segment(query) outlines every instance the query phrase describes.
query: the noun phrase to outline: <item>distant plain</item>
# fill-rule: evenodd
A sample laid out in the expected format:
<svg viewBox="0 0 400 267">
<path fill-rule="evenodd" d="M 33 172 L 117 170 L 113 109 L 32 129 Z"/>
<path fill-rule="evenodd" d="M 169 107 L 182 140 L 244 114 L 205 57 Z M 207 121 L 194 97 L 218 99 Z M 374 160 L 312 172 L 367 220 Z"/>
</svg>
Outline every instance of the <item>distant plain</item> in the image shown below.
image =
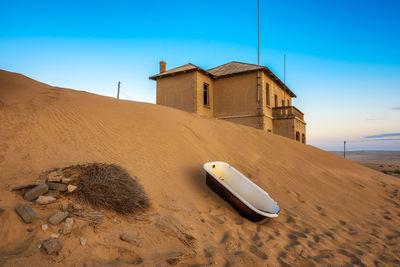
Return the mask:
<svg viewBox="0 0 400 267">
<path fill-rule="evenodd" d="M 400 178 L 400 151 L 346 151 L 346 158 L 350 160 L 358 163 L 370 168 L 395 176 Z M 330 151 L 335 154 L 343 157 L 343 151 Z"/>
</svg>

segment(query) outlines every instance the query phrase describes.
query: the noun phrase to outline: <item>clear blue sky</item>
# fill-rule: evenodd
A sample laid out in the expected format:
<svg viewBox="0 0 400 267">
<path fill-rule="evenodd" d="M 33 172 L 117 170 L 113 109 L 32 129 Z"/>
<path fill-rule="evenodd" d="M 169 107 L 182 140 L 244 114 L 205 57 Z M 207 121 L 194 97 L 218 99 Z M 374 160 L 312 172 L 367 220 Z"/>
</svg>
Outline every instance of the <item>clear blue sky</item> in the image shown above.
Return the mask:
<svg viewBox="0 0 400 267">
<path fill-rule="evenodd" d="M 121 81 L 123 98 L 155 103 L 155 83 L 147 77 L 158 72 L 158 62 L 165 59 L 168 69 L 189 62 L 207 69 L 233 60 L 254 63 L 257 59 L 257 1 L 44 1 L 10 1 L 0 0 L 0 68 L 21 73 L 52 85 L 84 90 L 104 95 L 115 96 L 117 82 Z M 342 149 L 343 140 L 348 140 L 349 149 L 375 149 L 400 150 L 400 1 L 395 0 L 389 1 L 271 1 L 261 0 L 261 62 L 283 79 L 283 54 L 287 55 L 287 85 L 299 96 L 293 103 L 306 114 L 308 143 L 327 150 Z"/>
</svg>

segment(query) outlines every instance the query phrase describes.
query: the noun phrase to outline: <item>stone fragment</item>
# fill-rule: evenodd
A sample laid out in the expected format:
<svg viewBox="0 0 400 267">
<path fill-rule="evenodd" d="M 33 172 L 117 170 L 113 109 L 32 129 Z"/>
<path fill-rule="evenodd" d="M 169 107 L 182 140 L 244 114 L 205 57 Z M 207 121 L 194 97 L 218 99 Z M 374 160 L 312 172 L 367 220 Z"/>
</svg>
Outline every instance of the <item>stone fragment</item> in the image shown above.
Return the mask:
<svg viewBox="0 0 400 267">
<path fill-rule="evenodd" d="M 82 246 L 85 246 L 87 242 L 87 239 L 83 237 L 80 237 L 80 242 Z"/>
<path fill-rule="evenodd" d="M 33 232 L 35 230 L 32 228 L 28 228 L 27 231 L 29 232 Z"/>
<path fill-rule="evenodd" d="M 47 181 L 52 182 L 60 182 L 62 178 L 62 176 L 56 171 L 54 171 L 50 173 L 47 176 Z"/>
<path fill-rule="evenodd" d="M 61 176 L 55 176 L 51 177 L 48 177 L 47 180 L 49 182 L 61 182 L 61 178 L 62 180 Z"/>
<path fill-rule="evenodd" d="M 56 169 L 52 171 L 47 174 L 48 178 L 49 177 L 59 176 L 60 175 L 57 169 Z"/>
<path fill-rule="evenodd" d="M 68 217 L 69 213 L 70 212 L 64 211 L 58 211 L 49 218 L 48 222 L 54 225 L 57 225 L 61 223 L 64 219 Z"/>
<path fill-rule="evenodd" d="M 68 185 L 67 188 L 68 192 L 72 192 L 76 190 L 77 188 L 77 186 L 73 185 Z"/>
<path fill-rule="evenodd" d="M 11 189 L 11 191 L 17 191 L 19 190 L 32 188 L 37 186 L 39 184 L 26 184 L 28 185 L 24 185 L 16 187 Z"/>
<path fill-rule="evenodd" d="M 41 184 L 28 191 L 24 194 L 24 199 L 28 201 L 32 201 L 38 197 L 44 194 L 48 191 L 49 188 L 47 184 L 43 183 L 44 184 Z"/>
<path fill-rule="evenodd" d="M 48 229 L 48 225 L 46 224 L 42 224 L 41 227 L 42 230 L 45 231 Z"/>
<path fill-rule="evenodd" d="M 57 199 L 55 197 L 51 196 L 40 196 L 36 199 L 36 203 L 40 204 L 41 205 L 45 205 L 50 204 L 56 202 Z"/>
<path fill-rule="evenodd" d="M 66 191 L 67 187 L 65 184 L 52 182 L 47 182 L 47 186 L 48 185 L 50 190 L 56 190 L 62 192 Z"/>
<path fill-rule="evenodd" d="M 37 214 L 27 205 L 25 204 L 19 204 L 15 209 L 15 210 L 20 217 L 22 218 L 25 223 L 31 223 L 36 219 L 38 218 Z"/>
<path fill-rule="evenodd" d="M 66 235 L 71 233 L 73 224 L 74 222 L 73 218 L 67 218 L 65 222 L 63 230 L 63 234 Z"/>
<path fill-rule="evenodd" d="M 70 183 L 72 179 L 70 178 L 62 178 L 61 181 L 63 184 L 69 184 Z"/>
<path fill-rule="evenodd" d="M 52 238 L 57 238 L 60 236 L 58 234 L 54 233 L 53 233 L 49 236 Z"/>
<path fill-rule="evenodd" d="M 140 246 L 141 241 L 138 239 L 131 236 L 127 234 L 123 233 L 124 234 L 120 234 L 120 238 L 121 240 L 129 243 L 136 246 Z"/>
<path fill-rule="evenodd" d="M 42 242 L 41 247 L 45 250 L 47 254 L 55 254 L 59 252 L 62 248 L 62 246 L 58 239 L 54 238 L 50 238 Z"/>
<path fill-rule="evenodd" d="M 166 260 L 169 265 L 174 265 L 178 263 L 186 257 L 187 257 L 186 255 L 181 252 L 176 252 L 178 253 L 171 253 L 168 259 Z"/>
</svg>

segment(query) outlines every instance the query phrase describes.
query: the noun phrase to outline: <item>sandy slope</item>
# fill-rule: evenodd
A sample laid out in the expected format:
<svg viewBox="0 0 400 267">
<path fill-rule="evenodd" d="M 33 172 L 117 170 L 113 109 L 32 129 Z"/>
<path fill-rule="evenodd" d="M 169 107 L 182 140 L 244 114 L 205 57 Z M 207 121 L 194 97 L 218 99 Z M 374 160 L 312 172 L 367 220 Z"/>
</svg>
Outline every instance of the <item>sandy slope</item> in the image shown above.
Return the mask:
<svg viewBox="0 0 400 267">
<path fill-rule="evenodd" d="M 0 206 L 0 265 L 49 265 L 86 266 L 122 265 L 134 262 L 140 257 L 144 266 L 165 266 L 171 257 L 178 256 L 180 264 L 208 264 L 222 266 L 274 266 L 288 264 L 302 266 L 327 264 L 342 265 L 347 263 L 384 266 L 400 264 L 400 210 L 399 179 L 380 173 L 316 148 L 258 130 L 157 105 L 117 100 L 84 92 L 48 86 L 18 74 L 0 71 Z M 106 212 L 107 217 L 96 233 L 83 221 L 78 220 L 70 237 L 60 236 L 64 248 L 59 256 L 48 256 L 38 249 L 38 244 L 60 228 L 52 226 L 46 231 L 40 230 L 40 225 L 60 203 L 53 204 L 46 208 L 32 205 L 43 220 L 31 226 L 24 224 L 13 210 L 14 206 L 23 201 L 20 196 L 10 191 L 12 187 L 36 181 L 40 172 L 50 168 L 94 161 L 116 163 L 125 168 L 142 183 L 152 202 L 152 209 L 139 220 Z M 280 205 L 282 210 L 278 218 L 257 224 L 242 219 L 232 208 L 206 187 L 202 163 L 216 160 L 227 161 L 267 191 Z M 122 231 L 142 239 L 140 247 L 123 242 L 118 237 Z M 88 239 L 87 246 L 80 246 L 79 239 L 82 235 Z M 26 232 L 28 227 L 34 227 L 34 232 Z"/>
</svg>

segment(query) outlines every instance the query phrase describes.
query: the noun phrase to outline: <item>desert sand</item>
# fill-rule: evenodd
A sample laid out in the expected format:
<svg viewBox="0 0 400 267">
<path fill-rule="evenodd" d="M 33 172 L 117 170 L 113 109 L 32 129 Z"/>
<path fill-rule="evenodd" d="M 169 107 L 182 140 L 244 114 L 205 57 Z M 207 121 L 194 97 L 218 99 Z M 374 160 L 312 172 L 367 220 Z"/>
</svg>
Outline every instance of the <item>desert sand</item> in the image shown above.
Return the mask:
<svg viewBox="0 0 400 267">
<path fill-rule="evenodd" d="M 0 70 L 0 266 L 127 266 L 133 263 L 143 266 L 166 266 L 170 264 L 196 266 L 307 266 L 345 265 L 391 266 L 400 264 L 400 179 L 376 171 L 317 148 L 259 130 L 158 105 L 114 99 L 85 92 L 49 86 L 15 73 Z M 62 227 L 50 225 L 46 231 L 39 229 L 54 209 L 72 200 L 64 199 L 44 207 L 25 201 L 10 188 L 37 181 L 40 173 L 51 168 L 89 162 L 116 163 L 124 168 L 142 184 L 151 201 L 151 209 L 140 216 L 123 216 L 105 210 L 105 219 L 95 230 L 85 221 L 77 219 L 69 236 L 59 235 L 63 247 L 59 255 L 48 255 L 37 245 Z M 206 186 L 202 163 L 218 160 L 228 162 L 264 189 L 279 203 L 281 210 L 279 217 L 259 223 L 253 223 L 242 218 L 225 202 Z M 28 203 L 42 219 L 30 225 L 24 223 L 14 210 L 18 203 Z M 138 246 L 119 240 L 122 232 L 141 240 Z M 80 245 L 80 236 L 87 239 L 86 245 Z"/>
</svg>

